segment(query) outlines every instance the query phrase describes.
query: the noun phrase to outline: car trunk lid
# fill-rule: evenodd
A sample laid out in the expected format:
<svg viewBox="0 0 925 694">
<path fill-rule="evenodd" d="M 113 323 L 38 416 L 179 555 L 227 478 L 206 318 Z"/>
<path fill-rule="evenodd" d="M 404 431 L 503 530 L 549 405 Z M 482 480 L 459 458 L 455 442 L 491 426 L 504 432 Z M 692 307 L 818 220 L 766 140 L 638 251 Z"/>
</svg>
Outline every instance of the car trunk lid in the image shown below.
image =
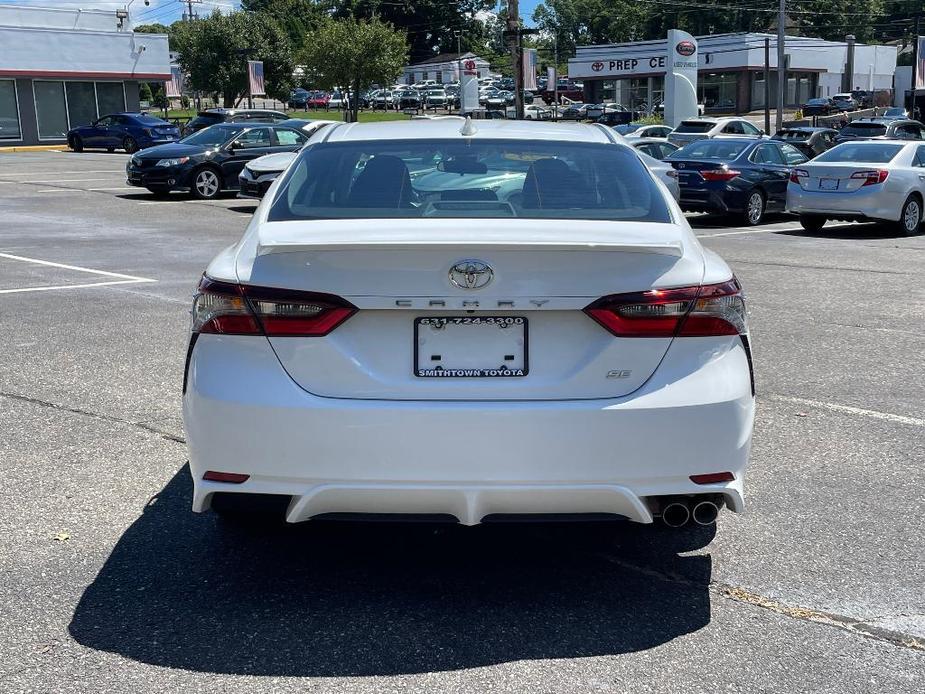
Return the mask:
<svg viewBox="0 0 925 694">
<path fill-rule="evenodd" d="M 580 237 L 557 220 L 466 220 L 384 219 L 263 223 L 255 247 L 242 249 L 237 265 L 241 283 L 342 296 L 360 310 L 326 337 L 275 337 L 269 339 L 286 372 L 306 391 L 329 397 L 422 400 L 531 400 L 618 397 L 634 391 L 652 375 L 672 340 L 668 338 L 616 338 L 581 311 L 601 296 L 666 287 L 698 285 L 703 273 L 702 251 L 683 229 L 672 224 L 583 221 Z M 467 262 L 477 276 L 467 289 Z M 487 279 L 479 273 L 485 265 L 491 269 Z"/>
</svg>

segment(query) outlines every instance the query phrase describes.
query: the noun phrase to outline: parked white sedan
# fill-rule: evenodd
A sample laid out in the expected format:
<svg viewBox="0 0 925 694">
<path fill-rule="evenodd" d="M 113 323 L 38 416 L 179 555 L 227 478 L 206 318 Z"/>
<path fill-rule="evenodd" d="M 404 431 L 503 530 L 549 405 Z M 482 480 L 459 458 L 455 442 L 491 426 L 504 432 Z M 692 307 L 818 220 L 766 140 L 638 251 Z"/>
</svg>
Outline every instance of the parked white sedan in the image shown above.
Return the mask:
<svg viewBox="0 0 925 694">
<path fill-rule="evenodd" d="M 754 412 L 751 354 L 742 289 L 726 263 L 699 244 L 677 205 L 629 147 L 605 126 L 436 119 L 332 126 L 274 182 L 239 242 L 221 253 L 207 267 L 195 301 L 182 400 L 196 510 L 243 511 L 262 501 L 278 502 L 290 523 L 335 514 L 426 515 L 471 524 L 499 518 L 614 516 L 648 524 L 660 516 L 668 525 L 712 524 L 722 506 L 741 511 Z M 425 171 L 441 171 L 443 183 L 422 191 L 415 185 Z"/>
<path fill-rule="evenodd" d="M 910 236 L 919 233 L 923 217 L 923 201 L 925 197 L 925 143 L 918 142 L 878 140 L 874 141 L 851 141 L 839 144 L 791 171 L 787 192 L 787 210 L 799 215 L 801 224 L 806 230 L 819 231 L 828 220 L 891 221 L 900 233 Z"/>
</svg>

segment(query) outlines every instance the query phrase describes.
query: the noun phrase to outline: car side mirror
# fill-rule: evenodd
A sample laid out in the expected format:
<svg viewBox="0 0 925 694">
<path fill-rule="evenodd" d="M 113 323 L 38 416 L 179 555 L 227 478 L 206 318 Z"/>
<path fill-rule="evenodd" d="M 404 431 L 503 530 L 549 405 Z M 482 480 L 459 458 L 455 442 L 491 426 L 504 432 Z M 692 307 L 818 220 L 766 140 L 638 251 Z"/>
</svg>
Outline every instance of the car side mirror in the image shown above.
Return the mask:
<svg viewBox="0 0 925 694">
<path fill-rule="evenodd" d="M 232 141 L 228 146 L 229 151 L 230 150 L 235 150 L 240 149 L 244 147 L 244 143 L 237 141 Z"/>
</svg>

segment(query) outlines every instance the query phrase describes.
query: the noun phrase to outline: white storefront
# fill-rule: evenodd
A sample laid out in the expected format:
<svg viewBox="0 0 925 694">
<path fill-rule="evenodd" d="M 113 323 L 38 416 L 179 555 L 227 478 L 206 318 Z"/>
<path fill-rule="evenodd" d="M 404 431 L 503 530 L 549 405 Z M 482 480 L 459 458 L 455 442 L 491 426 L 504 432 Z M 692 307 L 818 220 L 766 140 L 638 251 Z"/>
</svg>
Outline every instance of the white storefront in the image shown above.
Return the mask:
<svg viewBox="0 0 925 694">
<path fill-rule="evenodd" d="M 405 84 L 412 84 L 421 82 L 425 80 L 433 80 L 439 83 L 450 83 L 459 81 L 460 63 L 471 61 L 480 78 L 488 76 L 490 72 L 490 67 L 488 62 L 473 53 L 448 53 L 411 65 L 405 66 L 401 80 Z"/>
<path fill-rule="evenodd" d="M 892 88 L 897 52 L 896 46 L 866 45 L 856 43 L 853 74 L 850 80 L 843 79 L 848 58 L 848 44 L 806 37 L 787 37 L 785 44 L 787 59 L 787 83 L 785 99 L 788 106 L 796 106 L 815 96 L 828 96 L 843 91 L 843 80 L 847 89 L 888 90 Z M 743 113 L 764 107 L 765 38 L 770 43 L 771 93 L 776 92 L 777 44 L 776 34 L 739 33 L 697 37 L 699 46 L 698 97 L 708 110 Z M 577 47 L 575 58 L 569 59 L 569 77 L 584 81 L 587 99 L 593 101 L 615 101 L 630 107 L 658 104 L 662 100 L 667 40 Z"/>
<path fill-rule="evenodd" d="M 0 5 L 0 145 L 64 142 L 68 128 L 89 123 L 102 115 L 123 111 L 137 111 L 139 107 L 138 84 L 144 81 L 165 81 L 170 79 L 167 35 L 135 34 L 121 27 L 115 11 L 28 7 Z"/>
</svg>

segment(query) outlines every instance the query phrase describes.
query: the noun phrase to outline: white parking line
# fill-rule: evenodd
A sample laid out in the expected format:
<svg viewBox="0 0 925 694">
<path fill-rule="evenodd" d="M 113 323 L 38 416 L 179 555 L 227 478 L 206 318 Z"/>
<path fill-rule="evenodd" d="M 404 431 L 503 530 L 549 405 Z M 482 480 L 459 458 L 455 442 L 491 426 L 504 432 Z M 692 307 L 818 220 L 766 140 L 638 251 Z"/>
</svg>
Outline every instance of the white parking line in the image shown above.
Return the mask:
<svg viewBox="0 0 925 694">
<path fill-rule="evenodd" d="M 823 409 L 848 414 L 864 416 L 885 421 L 921 427 L 925 427 L 925 419 L 918 418 L 843 405 L 839 404 L 796 397 L 779 395 L 768 395 L 769 399 Z"/>
<path fill-rule="evenodd" d="M 727 236 L 734 235 L 772 233 L 789 230 L 792 228 L 790 227 L 784 227 L 780 228 L 771 228 L 751 230 L 743 230 L 705 234 L 697 234 L 697 238 L 706 238 Z"/>
<path fill-rule="evenodd" d="M 135 283 L 145 283 L 158 282 L 154 279 L 144 278 L 125 274 L 82 267 L 5 253 L 0 253 L 0 258 L 3 258 L 35 264 L 114 278 L 111 280 L 70 285 L 60 285 L 18 288 L 14 289 L 0 289 L 0 294 L 46 291 L 61 289 L 71 289 Z"/>
<path fill-rule="evenodd" d="M 91 192 L 114 191 L 129 191 L 142 192 L 136 187 L 99 187 L 101 188 L 77 189 Z"/>
<path fill-rule="evenodd" d="M 14 182 L 24 184 L 35 184 L 46 183 L 51 184 L 69 182 L 86 182 L 105 181 L 110 180 L 111 177 L 106 177 L 104 178 L 88 178 L 66 179 L 44 179 L 20 181 L 6 181 L 9 182 Z M 112 176 L 119 175 L 115 171 Z"/>
<path fill-rule="evenodd" d="M 0 177 L 38 176 L 52 176 L 63 175 L 86 174 L 108 173 L 117 174 L 124 174 L 124 169 L 118 170 L 86 170 L 64 171 L 52 171 L 48 172 L 34 171 L 10 172 L 4 172 L 0 173 Z"/>
<path fill-rule="evenodd" d="M 134 279 L 130 280 L 118 280 L 68 285 L 41 286 L 11 289 L 0 289 L 0 294 L 35 292 L 54 290 L 86 288 L 146 282 L 156 282 L 156 280 L 146 279 Z"/>
</svg>

